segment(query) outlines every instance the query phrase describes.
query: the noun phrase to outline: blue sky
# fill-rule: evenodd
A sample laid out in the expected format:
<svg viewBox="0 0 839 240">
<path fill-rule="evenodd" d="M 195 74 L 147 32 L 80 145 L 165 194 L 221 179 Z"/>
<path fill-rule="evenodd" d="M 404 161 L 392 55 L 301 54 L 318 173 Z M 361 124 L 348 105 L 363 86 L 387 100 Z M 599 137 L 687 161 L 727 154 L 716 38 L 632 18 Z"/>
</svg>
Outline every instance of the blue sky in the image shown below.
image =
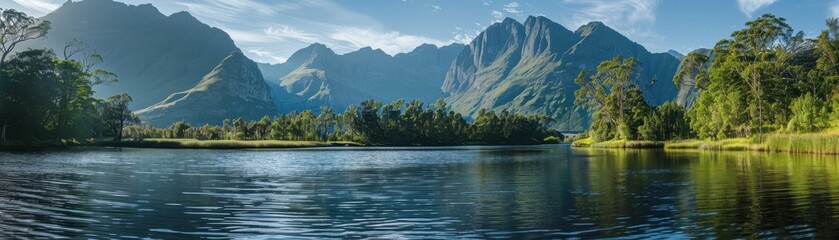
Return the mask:
<svg viewBox="0 0 839 240">
<path fill-rule="evenodd" d="M 655 53 L 672 49 L 685 53 L 700 47 L 712 47 L 716 41 L 726 37 L 733 31 L 742 27 L 745 22 L 768 12 L 786 18 L 792 27 L 814 38 L 824 27 L 824 19 L 833 16 L 839 17 L 839 0 L 569 0 L 537 1 L 511 0 L 460 0 L 456 1 L 434 0 L 367 0 L 361 1 L 317 0 L 295 1 L 267 0 L 123 0 L 129 4 L 152 3 L 166 15 L 180 11 L 188 11 L 205 23 L 226 30 L 246 54 L 257 61 L 275 63 L 282 62 L 295 51 L 315 42 L 323 43 L 340 53 L 346 53 L 368 45 L 391 54 L 409 51 L 423 43 L 441 45 L 455 42 L 468 43 L 477 33 L 493 23 L 509 17 L 522 21 L 530 15 L 543 15 L 573 30 L 590 21 L 602 21 Z M 0 8 L 15 8 L 36 16 L 41 16 L 58 7 L 67 0 L 0 0 Z"/>
</svg>

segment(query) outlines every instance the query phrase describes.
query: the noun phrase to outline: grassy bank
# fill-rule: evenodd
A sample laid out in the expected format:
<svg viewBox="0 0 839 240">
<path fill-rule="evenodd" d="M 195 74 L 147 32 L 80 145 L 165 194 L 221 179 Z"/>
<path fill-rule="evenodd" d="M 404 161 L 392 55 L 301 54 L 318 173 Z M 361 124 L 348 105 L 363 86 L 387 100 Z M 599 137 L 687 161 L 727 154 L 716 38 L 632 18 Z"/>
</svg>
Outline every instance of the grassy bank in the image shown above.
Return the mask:
<svg viewBox="0 0 839 240">
<path fill-rule="evenodd" d="M 571 146 L 578 147 L 609 148 L 661 148 L 674 150 L 681 149 L 686 149 L 712 151 L 759 151 L 780 152 L 814 154 L 839 154 L 839 134 L 835 133 L 813 133 L 811 134 L 767 134 L 760 138 L 753 139 L 741 138 L 726 139 L 714 141 L 706 140 L 682 140 L 665 142 L 616 140 L 603 142 L 594 142 L 591 138 L 575 141 Z"/>
<path fill-rule="evenodd" d="M 815 134 L 775 134 L 766 136 L 763 146 L 766 151 L 798 153 L 821 154 L 839 154 L 839 134 L 817 133 Z"/>
<path fill-rule="evenodd" d="M 259 148 L 292 148 L 315 147 L 342 146 L 361 146 L 361 144 L 352 142 L 327 142 L 305 141 L 286 141 L 264 140 L 255 141 L 233 140 L 207 140 L 185 139 L 145 139 L 138 141 L 126 141 L 118 143 L 110 143 L 104 145 L 123 147 L 148 148 L 162 148 L 185 149 L 236 149 Z"/>
<path fill-rule="evenodd" d="M 703 140 L 684 140 L 668 142 L 664 144 L 664 149 L 693 149 L 698 150 L 721 151 L 737 151 L 760 150 L 762 149 L 762 145 L 758 143 L 754 143 L 750 140 L 745 138 L 734 138 L 732 139 L 727 139 L 715 141 Z"/>
<path fill-rule="evenodd" d="M 655 141 L 641 141 L 619 140 L 611 140 L 613 141 L 599 142 L 590 144 L 590 147 L 597 148 L 632 148 L 636 149 L 655 148 L 660 148 L 664 147 L 664 143 Z"/>
<path fill-rule="evenodd" d="M 638 149 L 651 148 L 664 148 L 664 142 L 650 141 L 621 140 L 614 140 L 602 142 L 596 142 L 591 138 L 587 138 L 572 142 L 572 147 L 581 147 L 604 148 L 634 148 Z"/>
</svg>

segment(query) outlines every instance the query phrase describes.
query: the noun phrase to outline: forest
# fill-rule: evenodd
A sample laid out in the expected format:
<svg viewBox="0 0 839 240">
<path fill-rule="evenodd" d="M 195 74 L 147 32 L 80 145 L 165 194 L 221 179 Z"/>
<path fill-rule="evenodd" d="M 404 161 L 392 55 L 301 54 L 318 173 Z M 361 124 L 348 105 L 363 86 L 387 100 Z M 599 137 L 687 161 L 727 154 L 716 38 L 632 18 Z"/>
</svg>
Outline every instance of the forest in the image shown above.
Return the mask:
<svg viewBox="0 0 839 240">
<path fill-rule="evenodd" d="M 40 21 L 12 9 L 2 11 L 0 18 L 0 29 L 2 33 L 0 40 L 0 97 L 0 139 L 4 145 L 56 145 L 73 144 L 107 137 L 119 141 L 124 126 L 138 122 L 137 118 L 127 108 L 132 100 L 130 96 L 123 94 L 112 96 L 105 99 L 94 98 L 93 86 L 117 80 L 116 75 L 107 71 L 95 68 L 103 61 L 101 55 L 85 47 L 83 43 L 78 41 L 69 41 L 59 55 L 52 50 L 38 49 L 27 49 L 16 52 L 16 46 L 23 42 L 44 37 L 50 29 L 50 22 Z"/>
<path fill-rule="evenodd" d="M 832 18 L 826 21 L 827 28 L 816 39 L 808 38 L 801 32 L 796 32 L 787 24 L 786 19 L 767 14 L 746 23 L 745 27 L 732 33 L 731 38 L 720 40 L 709 54 L 696 51 L 687 55 L 683 61 L 683 66 L 672 80 L 678 86 L 700 89 L 694 104 L 688 109 L 671 102 L 658 106 L 649 106 L 641 94 L 645 87 L 638 83 L 638 63 L 635 59 L 618 57 L 600 64 L 596 72 L 582 71 L 576 82 L 581 88 L 575 92 L 576 103 L 586 106 L 592 113 L 594 120 L 589 130 L 577 137 L 597 142 L 616 140 L 639 140 L 662 141 L 696 138 L 706 140 L 717 140 L 735 138 L 759 139 L 770 134 L 793 134 L 827 132 L 836 127 L 839 119 L 839 20 Z"/>
<path fill-rule="evenodd" d="M 426 107 L 422 101 L 414 100 L 407 102 L 400 99 L 388 104 L 383 104 L 379 101 L 367 100 L 357 105 L 351 105 L 342 113 L 336 113 L 332 108 L 322 107 L 317 114 L 311 110 L 281 114 L 273 118 L 266 116 L 258 121 L 246 121 L 241 118 L 224 120 L 220 125 L 193 126 L 185 121 L 180 121 L 165 129 L 160 129 L 145 125 L 135 125 L 126 127 L 124 137 L 138 140 L 149 138 L 216 140 L 274 140 L 297 141 L 345 141 L 362 143 L 370 145 L 453 145 L 476 144 L 522 144 L 557 143 L 563 140 L 562 134 L 549 128 L 550 119 L 546 117 L 524 116 L 503 111 L 497 114 L 491 111 L 480 111 L 474 121 L 469 121 L 460 114 L 451 111 L 442 99 Z"/>
</svg>

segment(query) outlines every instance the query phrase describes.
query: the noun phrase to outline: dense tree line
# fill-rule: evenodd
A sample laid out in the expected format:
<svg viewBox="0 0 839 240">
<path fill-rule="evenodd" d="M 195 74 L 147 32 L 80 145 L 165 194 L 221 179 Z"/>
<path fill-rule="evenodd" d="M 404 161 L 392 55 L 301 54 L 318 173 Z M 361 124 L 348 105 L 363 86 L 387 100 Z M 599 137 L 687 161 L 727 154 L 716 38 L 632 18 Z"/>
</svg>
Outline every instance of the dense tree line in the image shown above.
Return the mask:
<svg viewBox="0 0 839 240">
<path fill-rule="evenodd" d="M 774 131 L 801 132 L 813 132 L 829 128 L 839 106 L 839 71 L 839 55 L 839 21 L 832 19 L 827 20 L 827 30 L 823 31 L 817 39 L 807 39 L 801 31 L 797 33 L 787 24 L 785 19 L 768 14 L 746 24 L 746 28 L 733 33 L 730 38 L 718 42 L 714 48 L 715 57 L 711 62 L 709 70 L 698 73 L 707 81 L 700 84 L 702 91 L 694 107 L 688 112 L 692 129 L 702 138 L 742 137 Z"/>
<path fill-rule="evenodd" d="M 126 108 L 132 98 L 124 94 L 111 97 L 105 100 L 93 98 L 93 85 L 116 80 L 116 76 L 112 73 L 94 68 L 103 61 L 101 56 L 84 48 L 79 41 L 70 41 L 63 50 L 61 56 L 57 56 L 52 50 L 32 49 L 15 52 L 18 44 L 25 41 L 44 37 L 50 28 L 49 22 L 37 20 L 23 13 L 10 9 L 0 12 L 0 71 L 0 141 L 5 145 L 12 143 L 21 145 L 42 144 L 58 144 L 64 141 L 86 141 L 92 138 L 112 137 L 118 141 L 124 126 L 137 121 L 136 117 Z"/>
<path fill-rule="evenodd" d="M 183 121 L 177 122 L 168 128 L 159 129 L 148 126 L 131 126 L 126 129 L 125 136 L 133 139 L 154 138 L 188 138 L 206 140 L 280 140 L 305 141 L 351 141 L 377 145 L 451 145 L 474 144 L 528 144 L 541 143 L 550 136 L 553 141 L 562 140 L 562 134 L 548 128 L 550 118 L 544 117 L 524 116 L 503 111 L 499 113 L 488 111 L 480 111 L 474 121 L 470 122 L 463 116 L 448 109 L 447 104 L 442 99 L 428 106 L 419 100 L 405 101 L 400 99 L 388 104 L 383 104 L 379 101 L 369 100 L 348 107 L 344 113 L 336 113 L 332 108 L 322 107 L 317 114 L 311 110 L 278 115 L 272 119 L 267 116 L 258 121 L 246 121 L 242 119 L 225 120 L 219 125 L 193 126 Z"/>
<path fill-rule="evenodd" d="M 713 50 L 713 58 L 698 52 L 694 52 L 685 57 L 682 68 L 673 78 L 677 86 L 685 86 L 682 80 L 688 78 L 696 79 L 690 86 L 701 89 L 698 98 L 689 111 L 671 102 L 652 109 L 641 97 L 634 60 L 617 57 L 598 66 L 596 74 L 583 71 L 577 81 L 581 88 L 576 93 L 578 104 L 586 104 L 593 112 L 594 120 L 590 129 L 586 134 L 599 141 L 617 139 L 668 140 L 696 137 L 704 139 L 719 139 L 733 137 L 748 137 L 773 132 L 816 132 L 835 126 L 839 117 L 839 19 L 827 19 L 827 28 L 815 39 L 809 39 L 801 32 L 796 32 L 786 23 L 786 19 L 766 14 L 753 21 L 747 22 L 745 28 L 732 33 L 731 38 L 718 41 Z"/>
</svg>

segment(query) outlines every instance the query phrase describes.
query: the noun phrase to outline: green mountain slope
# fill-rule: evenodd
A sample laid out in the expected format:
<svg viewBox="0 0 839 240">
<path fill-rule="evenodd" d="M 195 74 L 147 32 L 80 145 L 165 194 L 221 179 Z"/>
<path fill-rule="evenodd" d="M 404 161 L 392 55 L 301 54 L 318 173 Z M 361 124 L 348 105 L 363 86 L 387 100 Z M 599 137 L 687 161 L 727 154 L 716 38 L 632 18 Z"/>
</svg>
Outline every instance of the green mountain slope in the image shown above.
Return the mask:
<svg viewBox="0 0 839 240">
<path fill-rule="evenodd" d="M 646 83 L 645 97 L 651 104 L 660 104 L 675 97 L 677 90 L 670 80 L 675 73 L 679 62 L 676 58 L 666 53 L 651 53 L 641 46 L 601 23 L 592 22 L 573 32 L 543 17 L 529 17 L 523 24 L 508 18 L 487 28 L 460 53 L 446 75 L 442 88 L 455 111 L 474 116 L 479 109 L 506 110 L 517 113 L 546 115 L 556 119 L 555 127 L 564 130 L 582 130 L 587 127 L 590 117 L 589 113 L 573 104 L 574 100 L 573 92 L 579 87 L 573 82 L 582 69 L 594 69 L 601 61 L 610 59 L 616 55 L 636 58 L 642 63 L 641 77 Z M 657 77 L 659 81 L 652 83 L 653 77 Z"/>
<path fill-rule="evenodd" d="M 271 89 L 265 81 L 256 63 L 249 59 L 240 52 L 235 52 L 226 58 L 195 86 L 189 90 L 172 94 L 163 101 L 137 112 L 143 121 L 159 127 L 165 127 L 176 121 L 185 120 L 195 125 L 212 124 L 218 125 L 225 119 L 233 119 L 241 117 L 247 120 L 257 120 L 265 115 L 272 116 L 277 114 L 271 95 Z"/>
</svg>

